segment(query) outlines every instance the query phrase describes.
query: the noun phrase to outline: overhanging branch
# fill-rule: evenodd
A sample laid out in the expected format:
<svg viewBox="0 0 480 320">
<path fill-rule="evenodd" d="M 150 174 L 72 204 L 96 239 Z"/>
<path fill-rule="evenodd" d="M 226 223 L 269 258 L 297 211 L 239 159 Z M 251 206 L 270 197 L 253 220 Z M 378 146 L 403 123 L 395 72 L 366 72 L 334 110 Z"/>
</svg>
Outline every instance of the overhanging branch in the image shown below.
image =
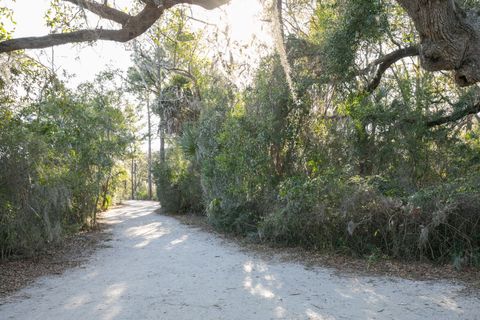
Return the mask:
<svg viewBox="0 0 480 320">
<path fill-rule="evenodd" d="M 365 89 L 366 93 L 372 93 L 379 85 L 384 74 L 388 68 L 398 61 L 404 58 L 414 56 L 418 56 L 420 53 L 418 46 L 410 46 L 410 47 L 399 49 L 388 54 L 378 59 L 372 63 L 372 66 L 378 66 L 375 76 L 370 82 Z M 425 122 L 425 125 L 429 128 L 431 128 L 442 125 L 455 122 L 467 116 L 480 113 L 480 102 L 464 109 L 456 111 L 449 115 Z"/>
<path fill-rule="evenodd" d="M 134 38 L 133 34 L 129 33 L 127 29 L 114 30 L 108 29 L 97 29 L 93 30 L 82 30 L 65 33 L 55 34 L 51 34 L 46 36 L 36 37 L 31 37 L 19 38 L 5 41 L 0 43 L 0 52 L 8 52 L 25 49 L 40 49 L 64 44 L 73 43 L 90 42 L 100 40 L 107 40 L 119 42 L 125 42 Z"/>
<path fill-rule="evenodd" d="M 101 4 L 92 0 L 63 0 L 79 6 L 80 6 L 105 19 L 118 23 L 122 25 L 122 29 L 101 29 L 103 28 L 79 30 L 71 32 L 34 37 L 15 38 L 0 42 L 0 53 L 3 53 L 26 49 L 40 49 L 70 43 L 74 43 L 87 42 L 101 40 L 107 40 L 119 42 L 125 42 L 133 39 L 144 33 L 155 23 L 165 10 L 179 4 L 188 4 L 197 5 L 210 10 L 218 7 L 229 2 L 229 0 L 163 0 L 159 1 L 149 0 L 141 1 L 146 4 L 142 11 L 134 16 L 129 15 L 107 5 Z"/>
<path fill-rule="evenodd" d="M 388 54 L 376 60 L 372 65 L 378 66 L 376 73 L 374 77 L 367 86 L 365 90 L 368 93 L 372 93 L 379 85 L 384 74 L 388 68 L 398 61 L 404 58 L 419 55 L 419 50 L 417 46 L 412 46 L 400 49 L 399 49 Z"/>
<path fill-rule="evenodd" d="M 469 115 L 472 115 L 480 113 L 480 102 L 477 103 L 462 110 L 461 110 L 453 112 L 453 113 L 447 116 L 443 117 L 433 120 L 427 122 L 426 125 L 429 129 L 430 128 L 438 126 L 449 123 L 455 122 Z"/>
<path fill-rule="evenodd" d="M 99 16 L 105 19 L 113 21 L 118 23 L 122 25 L 126 24 L 132 16 L 121 11 L 103 4 L 98 3 L 94 1 L 84 0 L 63 0 L 69 2 L 76 5 L 86 9 Z"/>
</svg>

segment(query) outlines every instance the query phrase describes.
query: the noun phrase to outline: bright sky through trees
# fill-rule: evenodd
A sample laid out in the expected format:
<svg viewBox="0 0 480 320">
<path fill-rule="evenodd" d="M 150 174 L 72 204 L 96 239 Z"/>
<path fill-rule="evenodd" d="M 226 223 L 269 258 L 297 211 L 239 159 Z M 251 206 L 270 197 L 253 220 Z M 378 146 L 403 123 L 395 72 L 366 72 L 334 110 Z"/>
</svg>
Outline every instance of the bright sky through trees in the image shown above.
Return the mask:
<svg viewBox="0 0 480 320">
<path fill-rule="evenodd" d="M 95 74 L 109 66 L 115 68 L 126 69 L 130 64 L 130 54 L 123 44 L 105 41 L 100 41 L 91 46 L 85 44 L 60 46 L 53 49 L 54 55 L 54 64 L 57 71 L 63 69 L 70 74 L 76 74 L 75 79 L 68 80 L 70 84 L 74 85 L 93 78 Z M 212 11 L 208 11 L 201 8 L 192 6 L 192 17 L 216 25 L 218 29 L 223 31 L 227 29 L 232 43 L 237 42 L 243 45 L 250 45 L 254 38 L 263 42 L 270 42 L 270 32 L 268 24 L 261 21 L 262 7 L 258 0 L 233 1 L 228 5 Z M 44 16 L 50 0 L 18 0 L 14 2 L 7 0 L 6 4 L 14 8 L 14 16 L 16 23 L 14 37 L 37 36 L 48 34 L 49 30 L 44 21 Z M 35 50 L 33 55 L 38 57 L 45 65 L 52 67 L 51 49 L 44 50 Z M 205 25 L 200 22 L 193 22 L 193 29 L 205 29 Z M 115 2 L 121 7 L 132 1 L 118 0 Z"/>
<path fill-rule="evenodd" d="M 262 21 L 262 5 L 259 0 L 236 0 L 227 5 L 217 9 L 210 11 L 194 6 L 190 6 L 192 17 L 199 20 L 192 20 L 192 29 L 197 31 L 204 30 L 211 33 L 218 29 L 222 34 L 226 30 L 231 44 L 237 46 L 237 48 L 232 48 L 223 41 L 219 41 L 220 48 L 210 48 L 212 54 L 222 52 L 227 56 L 232 52 L 236 62 L 245 62 L 253 66 L 258 63 L 259 54 L 254 52 L 257 48 L 253 43 L 271 44 L 271 38 L 270 25 Z M 62 74 L 64 69 L 68 75 L 76 75 L 66 81 L 72 87 L 86 81 L 92 80 L 97 73 L 108 68 L 125 70 L 131 65 L 130 52 L 124 44 L 107 41 L 99 41 L 91 45 L 85 44 L 67 45 L 41 50 L 28 50 L 28 53 L 50 68 L 54 66 L 59 77 L 64 78 Z M 41 36 L 49 33 L 50 29 L 46 25 L 44 17 L 49 5 L 50 0 L 19 0 L 13 1 L 7 0 L 6 4 L 14 9 L 14 19 L 16 23 L 14 37 Z M 127 0 L 115 0 L 116 4 L 120 7 L 126 7 L 133 2 Z M 239 54 L 238 46 L 245 46 L 247 50 Z M 146 127 L 145 119 L 139 123 L 139 127 Z M 153 145 L 158 146 L 158 139 L 154 139 Z M 146 150 L 146 141 L 142 148 Z M 210 25 L 200 22 L 205 21 Z"/>
</svg>

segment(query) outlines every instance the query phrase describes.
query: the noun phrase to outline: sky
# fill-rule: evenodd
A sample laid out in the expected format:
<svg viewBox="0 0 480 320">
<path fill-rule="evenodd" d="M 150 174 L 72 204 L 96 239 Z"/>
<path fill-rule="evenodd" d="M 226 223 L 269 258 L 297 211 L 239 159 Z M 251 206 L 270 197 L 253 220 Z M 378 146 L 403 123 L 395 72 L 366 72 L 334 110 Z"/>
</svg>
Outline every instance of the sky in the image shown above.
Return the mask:
<svg viewBox="0 0 480 320">
<path fill-rule="evenodd" d="M 108 67 L 126 70 L 130 64 L 130 54 L 123 44 L 107 41 L 99 41 L 93 45 L 64 45 L 42 50 L 27 50 L 28 54 L 38 58 L 42 63 L 50 67 L 52 66 L 52 52 L 54 57 L 53 64 L 56 70 L 65 70 L 70 74 L 76 74 L 75 78 L 68 80 L 70 86 L 75 86 L 79 83 L 93 79 L 95 74 Z M 227 24 L 231 40 L 249 47 L 255 37 L 258 41 L 269 42 L 270 32 L 267 25 L 261 20 L 262 6 L 258 0 L 232 0 L 229 4 L 221 8 L 209 11 L 196 6 L 192 6 L 192 14 L 196 18 L 218 26 L 222 31 Z M 50 0 L 15 0 L 17 1 L 6 0 L 7 5 L 14 9 L 14 18 L 17 23 L 15 29 L 14 37 L 39 36 L 48 34 L 49 30 L 45 25 L 44 16 Z M 124 0 L 115 0 L 120 7 L 126 6 L 132 1 Z M 200 29 L 206 27 L 201 23 L 197 23 L 193 26 Z"/>
<path fill-rule="evenodd" d="M 262 20 L 262 6 L 259 0 L 232 0 L 229 4 L 217 9 L 209 11 L 192 5 L 192 15 L 197 19 L 216 25 L 220 31 L 227 29 L 231 42 L 238 42 L 235 48 L 223 47 L 214 49 L 223 51 L 227 54 L 231 51 L 237 63 L 242 61 L 252 65 L 258 63 L 259 55 L 255 51 L 257 47 L 253 44 L 263 43 L 271 46 L 271 34 L 269 25 Z M 125 70 L 131 65 L 130 54 L 123 44 L 107 41 L 99 41 L 92 45 L 64 45 L 42 50 L 27 50 L 27 54 L 31 55 L 48 67 L 54 67 L 58 76 L 62 77 L 63 70 L 74 77 L 66 80 L 69 87 L 73 88 L 83 82 L 92 80 L 97 73 L 108 68 Z M 49 29 L 46 25 L 44 19 L 50 0 L 6 0 L 2 2 L 14 9 L 14 18 L 16 22 L 14 37 L 41 36 L 49 33 Z M 140 114 L 141 119 L 138 126 L 144 129 L 140 133 L 146 133 L 146 114 Z M 115 0 L 120 7 L 125 7 L 131 4 L 132 0 Z M 201 23 L 194 23 L 193 29 L 201 29 L 206 27 Z M 243 45 L 247 49 L 243 52 L 235 52 L 236 48 Z M 155 151 L 160 143 L 156 137 L 153 142 L 153 147 Z M 147 146 L 145 141 L 141 147 L 145 151 Z"/>
</svg>

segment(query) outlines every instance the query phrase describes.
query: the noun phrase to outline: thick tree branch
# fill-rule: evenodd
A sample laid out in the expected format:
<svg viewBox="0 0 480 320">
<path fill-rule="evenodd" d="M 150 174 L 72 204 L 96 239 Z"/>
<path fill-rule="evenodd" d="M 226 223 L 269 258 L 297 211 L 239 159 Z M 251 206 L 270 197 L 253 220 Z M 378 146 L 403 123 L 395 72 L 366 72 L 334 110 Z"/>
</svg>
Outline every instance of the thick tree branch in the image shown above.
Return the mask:
<svg viewBox="0 0 480 320">
<path fill-rule="evenodd" d="M 367 86 L 365 90 L 368 93 L 372 93 L 379 85 L 385 71 L 392 65 L 398 61 L 404 58 L 419 55 L 419 50 L 417 46 L 411 46 L 409 47 L 400 49 L 392 52 L 376 60 L 373 64 L 378 66 L 375 76 Z"/>
<path fill-rule="evenodd" d="M 442 125 L 445 124 L 455 122 L 469 115 L 472 115 L 480 113 L 480 102 L 479 102 L 475 104 L 462 110 L 456 111 L 449 115 L 433 120 L 427 122 L 426 125 L 429 128 Z"/>
<path fill-rule="evenodd" d="M 386 70 L 392 65 L 398 61 L 406 57 L 419 55 L 421 50 L 416 46 L 406 47 L 392 52 L 376 60 L 372 65 L 377 65 L 378 67 L 375 75 L 371 82 L 367 86 L 365 91 L 368 93 L 372 93 L 379 85 L 382 77 Z M 480 102 L 464 109 L 456 111 L 449 115 L 425 122 L 425 124 L 428 128 L 432 128 L 438 126 L 458 121 L 469 115 L 480 113 Z M 372 67 L 370 67 L 363 71 L 367 71 Z"/>
<path fill-rule="evenodd" d="M 162 14 L 165 8 L 163 7 L 158 8 L 147 4 L 144 9 L 135 16 L 131 17 L 127 23 L 120 29 L 116 30 L 104 29 L 82 30 L 72 32 L 56 34 L 52 34 L 40 37 L 32 37 L 12 39 L 0 42 L 0 52 L 9 52 L 24 49 L 37 49 L 70 43 L 86 42 L 100 40 L 107 40 L 121 42 L 125 42 L 137 37 L 147 30 Z"/>
<path fill-rule="evenodd" d="M 114 8 L 93 1 L 85 0 L 63 0 L 79 6 L 80 6 L 105 19 L 113 21 L 118 23 L 122 25 L 126 24 L 132 16 Z"/>
<path fill-rule="evenodd" d="M 464 109 L 460 110 L 454 112 L 449 115 L 437 118 L 438 119 L 430 120 L 423 123 L 428 128 L 432 128 L 443 125 L 456 122 L 462 119 L 467 116 L 472 115 L 476 115 L 480 113 L 480 102 Z M 342 121 L 346 119 L 350 119 L 350 116 L 333 115 L 331 116 L 321 116 L 320 119 L 328 120 L 333 121 Z M 401 120 L 401 123 L 406 123 L 411 124 L 418 123 L 419 119 L 413 119 L 405 119 Z"/>
<path fill-rule="evenodd" d="M 26 49 L 40 49 L 70 43 L 87 42 L 101 40 L 107 40 L 119 42 L 126 42 L 135 38 L 147 31 L 158 19 L 163 13 L 167 9 L 179 4 L 188 4 L 197 5 L 209 10 L 220 6 L 229 2 L 229 0 L 144 0 L 145 6 L 141 12 L 134 16 L 131 16 L 111 7 L 89 0 L 64 0 L 82 7 L 101 17 L 111 21 L 116 22 L 122 25 L 122 29 L 89 29 L 57 34 L 51 34 L 39 37 L 29 37 L 12 39 L 0 42 L 0 53 L 3 53 Z"/>
<path fill-rule="evenodd" d="M 0 52 L 8 52 L 25 49 L 39 49 L 70 43 L 91 42 L 89 41 L 104 40 L 121 41 L 129 38 L 124 34 L 123 30 L 107 30 L 99 29 L 97 30 L 82 30 L 66 33 L 55 34 L 39 37 L 28 37 L 9 40 L 0 43 Z"/>
</svg>

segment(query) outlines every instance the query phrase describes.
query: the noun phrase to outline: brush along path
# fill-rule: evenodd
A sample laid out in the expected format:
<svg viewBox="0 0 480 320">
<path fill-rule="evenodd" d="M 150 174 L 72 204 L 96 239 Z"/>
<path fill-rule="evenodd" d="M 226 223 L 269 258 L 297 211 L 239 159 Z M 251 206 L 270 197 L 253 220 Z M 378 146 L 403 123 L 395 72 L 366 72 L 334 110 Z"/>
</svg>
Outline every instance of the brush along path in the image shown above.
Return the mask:
<svg viewBox="0 0 480 320">
<path fill-rule="evenodd" d="M 333 270 L 321 268 L 306 269 L 301 264 L 282 262 L 277 258 L 265 259 L 248 252 L 211 234 L 183 225 L 173 218 L 163 216 L 153 213 L 159 207 L 151 202 L 128 202 L 126 206 L 106 212 L 104 220 L 111 228 L 112 240 L 92 255 L 88 262 L 59 275 L 41 278 L 31 286 L 6 299 L 0 300 L 0 319 L 7 319 L 185 319 L 396 319 L 480 319 L 480 302 L 477 297 L 461 294 L 461 286 L 442 281 L 422 282 L 383 277 L 337 276 Z"/>
</svg>

